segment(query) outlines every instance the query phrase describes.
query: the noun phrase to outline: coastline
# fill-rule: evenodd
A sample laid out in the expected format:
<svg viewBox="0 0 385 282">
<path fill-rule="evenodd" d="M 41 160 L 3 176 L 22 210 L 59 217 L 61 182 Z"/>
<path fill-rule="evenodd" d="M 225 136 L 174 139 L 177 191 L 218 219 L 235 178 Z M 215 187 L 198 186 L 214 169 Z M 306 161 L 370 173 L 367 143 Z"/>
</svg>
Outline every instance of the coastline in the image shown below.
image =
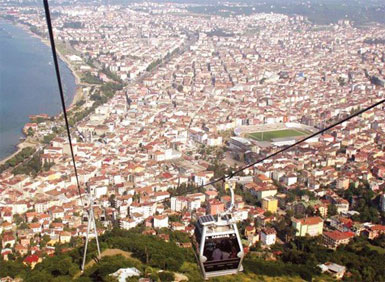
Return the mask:
<svg viewBox="0 0 385 282">
<path fill-rule="evenodd" d="M 56 47 L 56 52 L 59 59 L 63 61 L 70 70 L 74 77 L 75 77 L 75 81 L 76 87 L 75 93 L 70 104 L 66 106 L 67 110 L 69 110 L 79 101 L 83 98 L 83 88 L 81 85 L 81 81 L 80 77 L 76 71 L 74 66 L 71 63 L 66 57 L 66 56 L 59 51 Z M 40 39 L 42 43 L 51 48 L 51 46 L 49 40 L 32 33 L 33 32 L 29 31 L 30 33 Z M 60 115 L 60 114 L 61 113 L 57 114 Z"/>
<path fill-rule="evenodd" d="M 18 149 L 10 155 L 0 160 L 0 165 L 4 164 L 7 161 L 12 158 L 24 149 L 24 148 L 31 147 L 36 149 L 38 147 L 39 143 L 33 143 L 31 142 L 27 139 L 25 139 L 25 140 L 21 142 L 14 146 Z"/>
<path fill-rule="evenodd" d="M 76 90 L 71 102 L 67 107 L 67 111 L 68 110 L 74 106 L 82 97 L 82 92 L 83 88 L 81 85 L 81 81 L 80 77 L 74 67 L 64 54 L 62 54 L 56 47 L 56 52 L 59 59 L 63 62 L 64 62 L 75 78 Z M 51 50 L 51 46 L 50 41 L 46 38 L 42 37 L 37 34 L 32 32 L 28 27 L 28 26 L 22 24 L 18 22 L 10 22 L 13 24 L 21 28 L 31 36 L 38 39 Z M 57 43 L 55 40 L 55 44 Z M 60 115 L 60 112 L 59 114 L 56 115 Z"/>
<path fill-rule="evenodd" d="M 67 111 L 74 107 L 77 102 L 83 98 L 83 87 L 81 86 L 81 82 L 80 77 L 76 71 L 74 66 L 71 63 L 66 57 L 65 55 L 61 53 L 57 48 L 56 50 L 57 54 L 60 60 L 64 62 L 64 64 L 68 67 L 72 74 L 75 78 L 75 82 L 76 88 L 74 95 L 71 102 L 67 107 Z M 35 143 L 30 142 L 29 138 L 28 138 L 23 131 L 23 135 L 26 139 L 15 144 L 16 151 L 5 157 L 0 160 L 0 165 L 4 164 L 7 161 L 12 158 L 20 152 L 23 148 L 30 147 L 37 148 L 40 143 Z M 27 26 L 20 23 L 6 20 L 7 21 L 16 26 L 21 28 L 31 36 L 39 39 L 40 41 L 51 49 L 50 41 L 32 32 Z M 62 113 L 60 112 L 54 117 L 57 117 Z"/>
<path fill-rule="evenodd" d="M 74 106 L 82 97 L 82 92 L 83 88 L 81 85 L 81 81 L 80 77 L 75 69 L 75 68 L 64 54 L 62 54 L 56 47 L 56 52 L 59 59 L 65 63 L 65 64 L 70 70 L 72 74 L 75 78 L 76 90 L 71 102 L 68 106 L 67 110 L 68 110 Z M 19 23 L 16 23 L 16 25 L 22 28 L 32 36 L 39 39 L 41 42 L 51 49 L 51 45 L 49 40 L 34 33 L 28 28 L 24 25 Z"/>
</svg>

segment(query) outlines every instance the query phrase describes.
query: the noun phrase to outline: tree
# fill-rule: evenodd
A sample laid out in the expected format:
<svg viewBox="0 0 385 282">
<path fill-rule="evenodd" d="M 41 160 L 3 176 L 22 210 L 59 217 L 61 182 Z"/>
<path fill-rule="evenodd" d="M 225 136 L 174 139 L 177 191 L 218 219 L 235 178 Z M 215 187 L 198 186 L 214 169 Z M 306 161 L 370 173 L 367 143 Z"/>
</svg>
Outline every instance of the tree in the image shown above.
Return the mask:
<svg viewBox="0 0 385 282">
<path fill-rule="evenodd" d="M 52 257 L 47 257 L 40 263 L 35 266 L 36 270 L 42 272 L 46 271 L 46 272 L 54 277 L 63 276 L 69 276 L 71 277 L 77 273 L 79 269 L 78 265 L 76 265 L 71 257 L 65 254 L 58 254 Z"/>
<path fill-rule="evenodd" d="M 132 252 L 135 257 L 152 267 L 160 268 L 165 270 L 178 271 L 184 261 L 194 261 L 194 257 L 191 250 L 180 248 L 173 242 L 166 242 L 156 237 L 143 235 L 135 232 L 135 229 L 127 230 L 114 229 L 110 232 L 106 232 L 101 238 L 101 240 L 105 240 L 110 248 L 118 248 L 123 250 Z M 170 254 L 174 254 L 171 257 Z"/>
<path fill-rule="evenodd" d="M 55 134 L 53 133 L 51 134 L 46 135 L 43 137 L 43 141 L 45 144 L 49 144 L 55 136 Z"/>
<path fill-rule="evenodd" d="M 111 194 L 109 198 L 110 205 L 113 207 L 115 206 L 115 198 L 116 198 L 115 194 Z"/>
<path fill-rule="evenodd" d="M 174 281 L 175 279 L 174 273 L 165 271 L 161 271 L 163 272 L 159 272 L 158 275 L 161 281 Z"/>
<path fill-rule="evenodd" d="M 132 259 L 126 258 L 121 255 L 114 256 L 110 256 L 104 257 L 98 262 L 100 263 L 95 264 L 89 269 L 85 270 L 85 275 L 89 277 L 94 281 L 105 281 L 104 279 L 110 274 L 116 271 L 121 268 L 134 267 L 140 270 L 142 269 L 141 264 L 136 261 Z"/>
<path fill-rule="evenodd" d="M 27 282 L 35 282 L 48 281 L 52 281 L 53 279 L 52 275 L 51 275 L 45 271 L 33 271 L 26 279 Z"/>
<path fill-rule="evenodd" d="M 288 203 L 293 202 L 296 198 L 296 196 L 292 193 L 288 193 L 286 199 L 286 200 Z"/>
<path fill-rule="evenodd" d="M 162 60 L 161 59 L 157 59 L 157 60 L 152 62 L 146 69 L 147 72 L 148 70 L 148 72 L 153 70 L 154 68 L 160 64 L 161 64 Z"/>
<path fill-rule="evenodd" d="M 337 214 L 337 208 L 335 204 L 330 204 L 328 207 L 328 216 L 333 216 Z"/>
<path fill-rule="evenodd" d="M 181 220 L 180 216 L 174 214 L 169 216 L 169 221 L 172 222 L 180 222 Z"/>
<path fill-rule="evenodd" d="M 25 277 L 26 273 L 28 268 L 23 264 L 19 262 L 13 261 L 5 261 L 1 259 L 0 260 L 0 277 L 5 277 L 9 276 L 13 278 L 20 277 Z"/>
<path fill-rule="evenodd" d="M 313 216 L 315 212 L 315 210 L 310 204 L 306 209 L 305 213 L 307 214 L 305 215 L 312 216 Z"/>
<path fill-rule="evenodd" d="M 28 227 L 29 227 L 27 223 L 24 222 L 22 223 L 17 227 L 22 230 L 28 229 Z"/>
<path fill-rule="evenodd" d="M 51 239 L 49 235 L 46 234 L 41 238 L 40 243 L 41 247 L 45 247 L 47 244 Z"/>
<path fill-rule="evenodd" d="M 106 68 L 103 68 L 102 71 L 102 73 L 106 74 L 107 76 L 108 77 L 113 80 L 120 83 L 124 83 L 123 82 L 118 75 Z"/>
<path fill-rule="evenodd" d="M 344 78 L 340 77 L 338 77 L 337 80 L 339 84 L 341 87 L 346 85 L 346 82 Z"/>
<path fill-rule="evenodd" d="M 52 162 L 45 162 L 43 166 L 44 170 L 45 171 L 51 170 L 49 169 L 55 164 Z"/>
<path fill-rule="evenodd" d="M 90 84 L 101 84 L 104 82 L 97 77 L 93 75 L 89 72 L 87 72 L 83 75 L 85 76 L 81 79 L 83 83 L 84 82 Z"/>
<path fill-rule="evenodd" d="M 34 132 L 32 128 L 30 127 L 29 127 L 27 132 L 27 136 L 33 136 L 34 134 Z"/>
<path fill-rule="evenodd" d="M 16 224 L 17 225 L 21 224 L 24 220 L 19 214 L 14 214 L 13 216 L 13 220 Z"/>
<path fill-rule="evenodd" d="M 270 211 L 266 211 L 265 213 L 264 211 L 264 216 L 269 217 L 273 215 L 274 214 Z"/>
<path fill-rule="evenodd" d="M 133 202 L 139 202 L 140 198 L 140 194 L 139 193 L 135 193 L 133 196 Z"/>
</svg>

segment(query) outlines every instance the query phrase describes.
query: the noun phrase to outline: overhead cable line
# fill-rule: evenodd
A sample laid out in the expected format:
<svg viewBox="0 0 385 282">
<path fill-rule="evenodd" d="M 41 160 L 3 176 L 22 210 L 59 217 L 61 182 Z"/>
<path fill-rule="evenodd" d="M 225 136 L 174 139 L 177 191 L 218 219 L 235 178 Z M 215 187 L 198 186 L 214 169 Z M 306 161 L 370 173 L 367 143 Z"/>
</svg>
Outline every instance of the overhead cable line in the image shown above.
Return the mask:
<svg viewBox="0 0 385 282">
<path fill-rule="evenodd" d="M 60 95 L 62 107 L 65 123 L 68 139 L 70 147 L 71 154 L 77 185 L 78 191 L 82 205 L 83 207 L 83 200 L 79 180 L 75 159 L 70 131 L 65 102 L 64 96 L 59 67 L 56 50 L 53 33 L 52 24 L 51 20 L 49 7 L 48 0 L 44 0 L 44 6 L 47 24 L 50 41 L 51 49 L 54 62 L 56 75 L 59 88 Z"/>
<path fill-rule="evenodd" d="M 385 99 L 383 99 L 353 114 L 337 122 L 306 137 L 294 143 L 263 158 L 244 166 L 228 175 L 225 175 L 210 182 L 200 186 L 203 187 L 214 184 L 221 181 L 226 181 L 226 179 L 230 179 L 246 169 L 253 167 L 253 166 L 282 153 L 289 150 L 294 147 L 310 139 L 331 129 L 351 119 L 360 115 L 365 112 L 370 110 L 384 103 L 385 103 Z"/>
<path fill-rule="evenodd" d="M 230 179 L 246 169 L 251 167 L 273 157 L 291 149 L 304 142 L 335 127 L 351 119 L 360 115 L 365 112 L 370 110 L 384 103 L 385 103 L 385 98 L 349 116 L 341 120 L 302 139 L 288 146 L 252 163 L 242 167 L 234 172 L 216 179 L 200 186 L 203 187 L 214 184 L 221 181 L 225 181 L 226 179 Z M 54 61 L 55 67 L 59 88 L 61 100 L 65 121 L 68 138 L 70 146 L 71 153 L 77 184 L 79 194 L 82 202 L 83 202 L 80 187 L 72 143 L 69 126 L 66 110 L 61 80 L 57 57 L 53 34 L 48 2 L 47 0 L 44 0 L 44 5 L 47 23 L 51 45 L 52 53 Z"/>
</svg>

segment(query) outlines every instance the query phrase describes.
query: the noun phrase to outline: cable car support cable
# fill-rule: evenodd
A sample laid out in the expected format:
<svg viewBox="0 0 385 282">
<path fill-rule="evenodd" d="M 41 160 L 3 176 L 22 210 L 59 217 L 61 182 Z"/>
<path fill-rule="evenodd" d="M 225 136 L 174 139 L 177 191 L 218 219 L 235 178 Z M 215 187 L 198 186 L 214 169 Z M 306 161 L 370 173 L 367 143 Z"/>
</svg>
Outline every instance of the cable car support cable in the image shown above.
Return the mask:
<svg viewBox="0 0 385 282">
<path fill-rule="evenodd" d="M 199 247 L 199 261 L 205 278 L 237 273 L 242 270 L 242 262 L 244 255 L 239 233 L 236 225 L 236 221 L 232 218 L 232 212 L 234 208 L 234 187 L 229 187 L 231 194 L 231 203 L 227 210 L 223 213 L 219 214 L 217 220 L 210 215 L 200 217 L 196 226 L 196 231 Z M 327 127 L 309 135 L 298 141 L 263 158 L 244 166 L 237 170 L 200 186 L 202 187 L 214 184 L 223 180 L 226 189 L 226 181 L 232 178 L 244 170 L 291 149 L 296 146 L 341 124 L 384 103 L 385 103 L 385 98 Z M 59 90 L 65 123 L 78 190 L 82 206 L 84 206 L 75 159 L 66 108 L 54 39 L 50 14 L 48 0 L 43 0 L 48 30 Z M 89 218 L 86 242 L 83 258 L 82 271 L 84 271 L 85 262 L 90 229 L 94 228 L 98 251 L 100 258 L 100 252 L 95 221 L 93 217 L 93 200 L 89 186 L 88 188 L 90 211 L 88 211 Z"/>
<path fill-rule="evenodd" d="M 383 99 L 353 114 L 329 126 L 303 138 L 296 142 L 263 158 L 244 166 L 237 170 L 214 180 L 200 186 L 201 187 L 212 185 L 221 181 L 226 181 L 226 179 L 230 179 L 235 176 L 239 173 L 253 166 L 273 157 L 291 149 L 304 142 L 335 127 L 374 108 L 384 103 L 385 103 L 385 99 Z"/>
<path fill-rule="evenodd" d="M 49 7 L 48 0 L 44 0 L 44 6 L 47 24 L 51 47 L 55 68 L 56 75 L 57 79 L 63 112 L 68 139 L 70 147 L 71 154 L 77 185 L 79 195 L 83 209 L 85 207 L 85 203 L 83 201 L 78 174 L 73 148 L 69 125 L 65 103 L 65 101 L 61 79 L 55 44 L 54 39 Z M 94 200 L 92 195 L 91 188 L 87 185 L 88 198 L 89 202 L 87 208 L 87 219 L 88 223 L 84 250 L 81 268 L 81 272 L 83 272 L 85 268 L 86 258 L 88 243 L 90 239 L 90 232 L 95 237 L 96 241 L 98 256 L 98 260 L 101 256 L 96 224 L 93 210 Z"/>
<path fill-rule="evenodd" d="M 78 191 L 82 205 L 84 206 L 79 180 L 75 159 L 70 131 L 65 102 L 64 94 L 61 79 L 56 49 L 54 39 L 49 7 L 48 0 L 44 0 L 44 6 L 46 19 L 48 30 L 49 35 L 52 54 L 55 67 L 56 76 L 58 84 L 61 101 L 62 108 L 64 117 L 67 134 L 70 147 L 71 154 L 77 185 Z"/>
</svg>

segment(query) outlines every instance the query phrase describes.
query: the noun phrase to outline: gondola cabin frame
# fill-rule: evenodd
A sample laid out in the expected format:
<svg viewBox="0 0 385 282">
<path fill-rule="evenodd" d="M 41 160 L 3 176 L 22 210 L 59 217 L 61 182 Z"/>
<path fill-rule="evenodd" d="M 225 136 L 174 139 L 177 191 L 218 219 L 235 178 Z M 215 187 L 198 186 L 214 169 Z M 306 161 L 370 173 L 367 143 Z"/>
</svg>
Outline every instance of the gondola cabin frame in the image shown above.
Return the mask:
<svg viewBox="0 0 385 282">
<path fill-rule="evenodd" d="M 235 274 L 243 270 L 242 263 L 244 253 L 237 226 L 235 221 L 232 219 L 230 214 L 226 214 L 222 215 L 218 215 L 216 219 L 211 215 L 201 216 L 198 220 L 196 224 L 195 234 L 198 245 L 198 257 L 200 265 L 204 278 L 207 279 L 212 277 Z"/>
</svg>

